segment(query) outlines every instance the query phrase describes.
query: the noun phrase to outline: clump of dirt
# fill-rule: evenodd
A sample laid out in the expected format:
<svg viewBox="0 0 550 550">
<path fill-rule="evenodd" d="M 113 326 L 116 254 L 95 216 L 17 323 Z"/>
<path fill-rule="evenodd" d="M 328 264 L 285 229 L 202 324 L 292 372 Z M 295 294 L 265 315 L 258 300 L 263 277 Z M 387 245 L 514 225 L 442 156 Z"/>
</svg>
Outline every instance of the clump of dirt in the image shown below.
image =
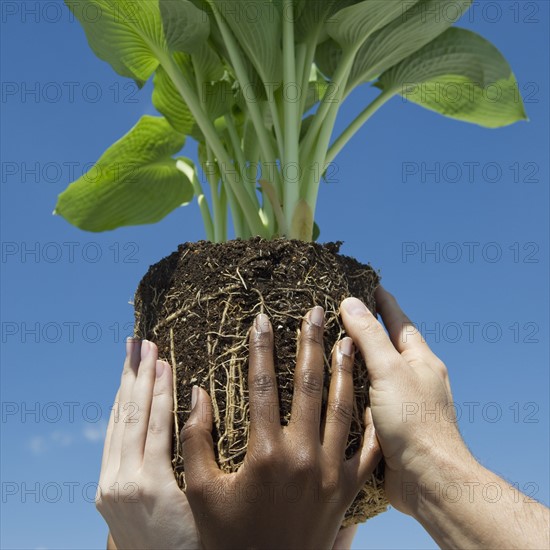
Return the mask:
<svg viewBox="0 0 550 550">
<path fill-rule="evenodd" d="M 174 371 L 175 417 L 173 455 L 173 468 L 180 487 L 185 488 L 184 465 L 179 446 L 179 433 L 190 412 L 192 385 L 199 385 L 208 391 L 212 399 L 214 412 L 214 438 L 218 463 L 227 472 L 235 472 L 244 459 L 248 440 L 248 331 L 258 313 L 267 313 L 273 326 L 275 345 L 275 364 L 278 384 L 282 425 L 288 424 L 291 409 L 297 338 L 303 317 L 310 308 L 318 304 L 325 309 L 325 404 L 328 393 L 331 349 L 346 334 L 338 312 L 340 301 L 349 296 L 359 297 L 374 313 L 374 292 L 379 283 L 379 275 L 370 267 L 338 253 L 341 243 L 318 244 L 286 239 L 267 240 L 255 238 L 216 244 L 205 241 L 181 244 L 177 251 L 151 267 L 140 283 L 135 296 L 135 336 L 156 342 L 160 356 L 170 362 Z M 385 510 L 388 504 L 383 491 L 383 465 L 380 465 L 345 515 L 344 526 L 361 522 Z M 347 457 L 352 456 L 361 444 L 363 431 L 363 411 L 368 402 L 368 372 L 358 352 L 354 372 L 355 401 L 352 424 L 346 452 Z"/>
</svg>

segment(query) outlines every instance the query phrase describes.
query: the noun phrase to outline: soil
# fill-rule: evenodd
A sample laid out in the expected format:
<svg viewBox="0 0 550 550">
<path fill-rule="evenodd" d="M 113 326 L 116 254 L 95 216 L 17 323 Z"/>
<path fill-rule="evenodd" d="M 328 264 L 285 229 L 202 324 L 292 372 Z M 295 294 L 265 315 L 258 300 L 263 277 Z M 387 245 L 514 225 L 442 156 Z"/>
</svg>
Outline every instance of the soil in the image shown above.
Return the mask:
<svg viewBox="0 0 550 550">
<path fill-rule="evenodd" d="M 151 339 L 158 345 L 159 357 L 170 361 L 175 375 L 175 421 L 173 453 L 173 468 L 180 487 L 185 488 L 184 466 L 179 447 L 179 433 L 190 412 L 192 385 L 199 385 L 208 391 L 213 400 L 215 451 L 220 467 L 227 472 L 235 472 L 244 459 L 248 438 L 247 374 L 248 366 L 248 350 L 247 333 L 257 313 L 267 313 L 273 326 L 275 345 L 275 360 L 280 400 L 281 422 L 286 425 L 290 417 L 297 338 L 303 317 L 310 308 L 320 304 L 325 310 L 325 401 L 328 394 L 331 349 L 346 334 L 338 313 L 339 303 L 348 296 L 358 297 L 374 312 L 374 291 L 379 283 L 379 275 L 370 267 L 338 253 L 341 243 L 317 244 L 285 239 L 267 240 L 255 238 L 216 244 L 206 241 L 181 244 L 178 250 L 151 267 L 138 286 L 135 298 L 135 337 Z M 383 464 L 377 469 L 346 514 L 344 526 L 361 522 L 385 510 L 388 504 L 383 492 Z M 365 364 L 357 352 L 354 373 L 355 399 L 353 419 L 346 454 L 351 457 L 361 444 L 363 429 L 363 411 L 368 402 L 368 376 Z"/>
</svg>

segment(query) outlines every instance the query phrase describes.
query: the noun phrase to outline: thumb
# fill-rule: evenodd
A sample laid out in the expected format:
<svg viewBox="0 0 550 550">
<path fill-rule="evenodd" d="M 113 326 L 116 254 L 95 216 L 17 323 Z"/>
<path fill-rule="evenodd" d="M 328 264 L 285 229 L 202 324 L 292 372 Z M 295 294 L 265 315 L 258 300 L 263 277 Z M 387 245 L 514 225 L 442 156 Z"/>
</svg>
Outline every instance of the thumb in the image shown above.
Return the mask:
<svg viewBox="0 0 550 550">
<path fill-rule="evenodd" d="M 212 435 L 213 415 L 211 400 L 207 392 L 195 385 L 192 391 L 192 410 L 188 420 L 180 432 L 180 439 L 184 463 L 186 484 L 188 497 L 201 494 L 205 483 L 212 482 L 220 473 L 215 458 Z"/>
<path fill-rule="evenodd" d="M 362 302 L 356 298 L 347 298 L 341 303 L 340 311 L 346 331 L 351 337 L 359 349 L 365 361 L 371 382 L 390 376 L 393 368 L 402 361 L 401 356 L 395 349 L 382 326 L 374 316 Z"/>
</svg>

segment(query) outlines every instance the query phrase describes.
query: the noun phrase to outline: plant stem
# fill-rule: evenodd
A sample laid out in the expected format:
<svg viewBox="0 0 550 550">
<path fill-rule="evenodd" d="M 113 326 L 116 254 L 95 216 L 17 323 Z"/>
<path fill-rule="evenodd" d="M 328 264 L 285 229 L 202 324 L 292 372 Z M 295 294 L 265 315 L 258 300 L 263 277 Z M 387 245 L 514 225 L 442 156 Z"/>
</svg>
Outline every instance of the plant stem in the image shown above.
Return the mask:
<svg viewBox="0 0 550 550">
<path fill-rule="evenodd" d="M 317 141 L 314 145 L 314 153 L 311 159 L 311 164 L 312 168 L 317 167 L 318 178 L 313 178 L 305 190 L 306 201 L 314 213 L 321 177 L 325 170 L 327 150 L 336 120 L 337 114 L 341 106 L 345 88 L 352 67 L 353 57 L 351 61 L 340 66 L 338 71 L 340 84 L 337 93 L 336 101 L 331 103 L 318 136 Z M 340 71 L 341 66 L 345 68 Z"/>
<path fill-rule="evenodd" d="M 188 178 L 191 181 L 200 210 L 206 232 L 207 238 L 210 241 L 215 242 L 215 236 L 214 228 L 208 202 L 205 196 L 195 168 L 182 160 L 178 160 L 176 163 L 177 168 L 181 170 Z"/>
<path fill-rule="evenodd" d="M 165 54 L 160 57 L 163 66 L 197 122 L 220 165 L 223 174 L 226 166 L 228 167 L 232 166 L 231 159 L 224 148 L 213 124 L 202 110 L 197 95 L 185 78 L 180 72 L 173 59 Z M 243 210 L 248 222 L 249 226 L 254 233 L 258 235 L 267 237 L 267 232 L 259 214 L 259 203 L 254 204 L 247 192 L 244 190 L 242 185 L 235 185 L 231 181 L 232 190 L 237 198 Z"/>
<path fill-rule="evenodd" d="M 223 19 L 214 3 L 210 3 L 212 9 L 219 27 L 232 64 L 235 70 L 235 75 L 241 86 L 241 90 L 254 90 L 249 79 L 235 38 Z M 271 160 L 275 163 L 276 158 L 272 149 L 269 136 L 264 124 L 260 109 L 256 98 L 250 98 L 247 92 L 243 94 L 259 142 L 263 157 Z"/>
<path fill-rule="evenodd" d="M 283 101 L 284 109 L 284 157 L 283 174 L 291 174 L 299 171 L 299 121 L 301 117 L 299 109 L 299 96 L 293 101 Z M 290 86 L 298 87 L 295 62 L 293 0 L 283 0 L 283 76 L 284 82 L 283 93 L 289 93 Z M 283 209 L 288 230 L 292 231 L 292 223 L 295 210 L 300 198 L 300 189 L 299 180 L 287 181 L 284 177 L 284 204 Z"/>
<path fill-rule="evenodd" d="M 232 215 L 235 237 L 238 238 L 247 238 L 250 232 L 248 228 L 244 222 L 241 209 L 239 205 L 238 201 L 235 200 L 235 197 L 230 186 L 228 186 L 226 181 L 222 174 L 222 183 L 221 187 L 225 188 L 227 192 L 227 197 L 230 205 L 232 205 Z"/>
<path fill-rule="evenodd" d="M 224 215 L 222 211 L 218 190 L 218 171 L 210 146 L 206 143 L 207 159 L 207 166 L 203 167 L 203 171 L 206 175 L 210 188 L 213 203 L 214 217 L 214 228 L 215 242 L 222 242 L 225 232 L 225 226 L 222 222 Z"/>
<path fill-rule="evenodd" d="M 210 188 L 213 206 L 215 220 L 211 229 L 212 237 L 208 239 L 218 242 L 216 234 L 217 233 L 216 228 L 220 225 L 219 220 L 219 197 L 215 186 L 210 185 Z M 202 94 L 200 94 L 202 80 L 202 76 L 200 68 L 193 58 L 192 60 L 193 67 L 195 75 L 196 88 L 199 93 L 198 97 L 201 108 L 204 112 L 205 108 Z M 199 188 L 202 195 L 202 187 L 194 169 L 193 174 L 193 183 L 196 193 Z M 207 155 L 211 155 L 210 150 Z M 200 201 L 198 206 L 201 206 Z M 212 220 L 209 221 L 212 225 Z M 204 166 L 203 168 L 203 174 L 204 172 Z M 204 215 L 203 220 L 204 222 Z"/>
<path fill-rule="evenodd" d="M 266 93 L 268 98 L 268 102 L 275 132 L 276 140 L 279 151 L 279 156 L 282 165 L 284 162 L 283 156 L 284 152 L 284 144 L 283 133 L 281 127 L 278 108 L 277 103 L 275 99 L 273 88 L 266 86 Z"/>
<path fill-rule="evenodd" d="M 298 101 L 299 121 L 298 119 L 297 129 L 298 137 L 300 134 L 302 121 L 304 108 L 304 103 L 307 97 L 308 90 L 309 76 L 308 77 L 308 81 L 304 88 L 303 81 L 304 65 L 306 61 L 307 48 L 306 44 L 301 43 L 296 45 L 295 49 L 296 53 L 296 83 L 299 95 Z"/>
<path fill-rule="evenodd" d="M 227 172 L 224 177 L 228 178 L 238 174 L 238 182 L 244 182 L 242 183 L 246 188 L 248 192 L 254 194 L 254 200 L 257 200 L 254 189 L 248 185 L 248 180 L 245 168 L 245 158 L 239 143 L 238 136 L 230 115 L 224 116 L 227 126 L 225 132 L 228 139 L 229 147 L 235 161 L 234 166 L 236 170 L 231 173 Z M 235 201 L 232 191 L 229 188 L 227 195 L 232 206 L 232 211 L 237 212 L 234 216 L 235 223 L 234 224 L 235 236 L 245 239 L 251 236 L 251 232 L 245 220 L 242 219 L 242 211 L 239 206 L 237 201 Z M 261 208 L 259 208 L 259 213 L 263 223 Z M 230 127 L 234 131 L 232 134 Z"/>
<path fill-rule="evenodd" d="M 254 201 L 258 200 L 255 190 L 255 182 L 250 183 L 248 179 L 248 175 L 246 171 L 246 159 L 242 150 L 241 141 L 239 137 L 232 117 L 229 113 L 224 116 L 227 127 L 227 132 L 233 151 L 233 155 L 238 163 L 240 176 L 249 194 Z"/>
<path fill-rule="evenodd" d="M 315 140 L 322 129 L 327 115 L 330 110 L 334 112 L 335 106 L 337 111 L 343 98 L 348 77 L 352 67 L 355 55 L 355 51 L 348 51 L 341 60 L 331 82 L 337 92 L 334 94 L 325 93 L 325 94 L 315 114 L 311 124 L 303 141 L 302 145 L 305 156 L 308 156 L 313 149 Z"/>
<path fill-rule="evenodd" d="M 257 140 L 252 140 L 248 147 L 245 166 L 246 176 L 250 183 L 251 188 L 255 194 L 257 181 L 263 177 L 264 164 L 260 156 L 260 148 Z M 267 231 L 270 236 L 274 235 L 276 231 L 276 220 L 273 209 L 271 205 L 271 201 L 262 192 L 262 209 L 265 217 L 264 224 L 267 224 Z M 248 127 L 251 122 L 247 112 L 243 127 L 243 146 L 244 148 L 245 137 L 248 131 Z M 258 179 L 258 169 L 260 173 L 260 177 Z"/>
<path fill-rule="evenodd" d="M 347 143 L 355 134 L 370 118 L 380 108 L 395 95 L 395 91 L 388 93 L 382 93 L 374 99 L 348 126 L 344 131 L 334 142 L 328 151 L 326 158 L 326 164 L 333 162 L 336 157 Z"/>
<path fill-rule="evenodd" d="M 302 70 L 301 87 L 302 85 L 302 95 L 300 105 L 300 111 L 303 115 L 307 99 L 307 94 L 310 75 L 311 71 L 311 67 L 314 61 L 319 31 L 317 31 L 307 44 L 304 62 Z"/>
<path fill-rule="evenodd" d="M 222 184 L 220 187 L 220 198 L 221 220 L 221 226 L 223 230 L 222 233 L 222 242 L 225 242 L 227 239 L 227 193 L 224 186 Z"/>
</svg>

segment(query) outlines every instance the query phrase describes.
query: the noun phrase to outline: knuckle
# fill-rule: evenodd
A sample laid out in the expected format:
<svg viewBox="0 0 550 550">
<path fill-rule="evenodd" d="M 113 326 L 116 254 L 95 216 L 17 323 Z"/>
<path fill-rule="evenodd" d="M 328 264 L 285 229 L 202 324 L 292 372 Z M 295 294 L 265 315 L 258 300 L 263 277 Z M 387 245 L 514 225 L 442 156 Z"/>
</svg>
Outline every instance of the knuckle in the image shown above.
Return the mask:
<svg viewBox="0 0 550 550">
<path fill-rule="evenodd" d="M 354 360 L 353 357 L 345 355 L 337 350 L 336 365 L 336 370 L 339 375 L 345 376 L 352 375 L 353 373 Z M 334 370 L 333 373 L 334 376 Z"/>
<path fill-rule="evenodd" d="M 100 482 L 97 488 L 95 496 L 95 506 L 98 511 L 102 513 L 111 508 L 115 504 L 117 503 L 117 494 L 116 490 L 120 485 L 120 481 L 113 481 L 108 483 L 106 482 Z"/>
<path fill-rule="evenodd" d="M 298 381 L 298 389 L 303 393 L 309 397 L 317 397 L 319 394 L 323 386 L 323 376 L 312 370 L 305 370 L 300 377 Z"/>
<path fill-rule="evenodd" d="M 182 446 L 184 446 L 190 442 L 194 438 L 201 437 L 208 432 L 203 428 L 196 422 L 190 421 L 183 427 L 180 433 L 180 441 Z"/>
<path fill-rule="evenodd" d="M 276 386 L 276 382 L 275 377 L 267 374 L 258 374 L 253 376 L 250 385 L 252 390 L 259 394 L 269 394 L 274 390 Z"/>
<path fill-rule="evenodd" d="M 353 412 L 353 406 L 349 403 L 345 402 L 341 400 L 335 400 L 328 405 L 326 422 L 330 423 L 331 422 L 338 422 L 343 424 L 347 424 L 351 420 Z"/>
<path fill-rule="evenodd" d="M 170 397 L 170 395 L 168 391 L 166 386 L 162 384 L 156 384 L 154 385 L 153 394 L 153 398 L 159 398 Z"/>
<path fill-rule="evenodd" d="M 278 463 L 281 452 L 277 446 L 267 441 L 263 443 L 260 449 L 256 451 L 255 455 L 258 460 L 266 463 L 273 464 Z"/>
<path fill-rule="evenodd" d="M 295 456 L 291 468 L 293 474 L 296 477 L 304 478 L 317 477 L 318 469 L 318 464 L 314 450 L 306 446 L 305 445 Z"/>
<path fill-rule="evenodd" d="M 146 498 L 150 498 L 151 490 L 145 486 L 142 476 L 137 472 L 133 472 L 130 476 L 124 473 L 117 474 L 116 480 L 109 483 L 101 482 L 96 492 L 95 501 L 96 509 L 103 515 L 112 513 L 113 508 L 131 503 L 137 503 Z"/>
<path fill-rule="evenodd" d="M 449 376 L 448 375 L 448 371 L 446 366 L 445 363 L 438 358 L 435 358 L 431 365 L 434 370 L 441 375 L 445 377 Z"/>
<path fill-rule="evenodd" d="M 153 420 L 149 421 L 148 429 L 148 433 L 151 435 L 155 436 L 163 434 L 165 431 L 165 427 L 163 424 Z"/>
<path fill-rule="evenodd" d="M 334 467 L 323 474 L 320 484 L 320 488 L 322 492 L 326 496 L 331 496 L 337 493 L 341 483 L 340 467 Z"/>
<path fill-rule="evenodd" d="M 270 326 L 269 330 L 258 332 L 254 330 L 250 332 L 250 343 L 252 351 L 262 352 L 264 353 L 272 351 L 273 345 L 273 334 Z"/>
<path fill-rule="evenodd" d="M 306 320 L 305 323 L 305 329 L 301 333 L 301 338 L 302 342 L 306 345 L 323 346 L 323 327 L 314 324 Z"/>
<path fill-rule="evenodd" d="M 128 361 L 126 362 L 125 362 L 123 367 L 121 376 L 121 380 L 125 381 L 128 377 L 135 378 L 136 374 L 131 365 L 129 361 Z"/>
<path fill-rule="evenodd" d="M 106 508 L 109 503 L 110 494 L 109 493 L 104 486 L 99 485 L 95 497 L 95 507 L 99 512 L 103 512 Z"/>
<path fill-rule="evenodd" d="M 257 469 L 265 474 L 277 472 L 280 468 L 282 464 L 282 450 L 275 445 L 266 442 L 262 444 L 260 449 L 252 453 L 251 458 Z"/>
<path fill-rule="evenodd" d="M 379 323 L 375 320 L 373 316 L 365 313 L 357 320 L 357 328 L 362 335 L 367 336 L 372 336 L 379 337 L 384 332 L 382 328 Z"/>
</svg>

